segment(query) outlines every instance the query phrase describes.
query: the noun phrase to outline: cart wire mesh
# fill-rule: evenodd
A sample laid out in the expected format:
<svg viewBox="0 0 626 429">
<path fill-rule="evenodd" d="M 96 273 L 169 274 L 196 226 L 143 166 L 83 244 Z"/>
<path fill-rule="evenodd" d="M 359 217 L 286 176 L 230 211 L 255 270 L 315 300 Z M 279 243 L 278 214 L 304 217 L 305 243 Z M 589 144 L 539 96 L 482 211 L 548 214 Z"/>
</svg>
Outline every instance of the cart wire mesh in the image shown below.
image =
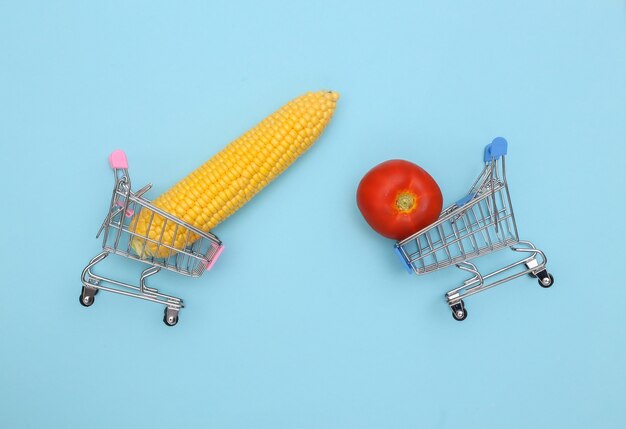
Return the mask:
<svg viewBox="0 0 626 429">
<path fill-rule="evenodd" d="M 519 239 L 507 183 L 506 184 L 504 157 L 499 160 L 495 160 L 487 163 L 483 171 L 465 197 L 443 211 L 439 219 L 431 225 L 396 244 L 396 248 L 407 268 L 417 274 L 424 274 L 481 256 L 518 243 Z"/>
<path fill-rule="evenodd" d="M 123 170 L 115 170 L 117 185 L 113 192 L 109 211 L 98 234 L 104 232 L 102 250 L 189 276 L 194 277 L 201 276 L 204 271 L 219 254 L 222 243 L 217 237 L 209 232 L 204 232 L 153 205 L 150 201 L 141 196 L 149 190 L 151 185 L 146 186 L 136 193 L 131 191 L 128 176 Z M 149 222 L 145 234 L 139 234 L 135 232 L 134 224 L 143 211 L 147 211 Z M 174 225 L 174 232 L 171 242 L 163 242 L 163 232 L 170 223 Z M 157 224 L 161 232 L 159 239 L 150 238 L 148 234 L 152 226 Z M 169 256 L 161 258 L 147 254 L 146 249 L 147 245 L 157 249 L 156 255 L 163 255 L 162 249 Z M 175 248 L 176 237 L 181 234 L 185 234 L 184 246 Z M 132 241 L 142 243 L 140 253 Z"/>
</svg>

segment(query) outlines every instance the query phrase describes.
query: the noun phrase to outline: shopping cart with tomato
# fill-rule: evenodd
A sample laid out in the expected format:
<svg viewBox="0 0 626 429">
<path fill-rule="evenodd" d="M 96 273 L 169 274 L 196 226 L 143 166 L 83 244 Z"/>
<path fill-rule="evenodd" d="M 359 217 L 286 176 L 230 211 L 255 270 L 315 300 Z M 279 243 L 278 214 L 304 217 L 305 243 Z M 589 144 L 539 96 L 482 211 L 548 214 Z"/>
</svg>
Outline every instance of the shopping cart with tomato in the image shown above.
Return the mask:
<svg viewBox="0 0 626 429">
<path fill-rule="evenodd" d="M 502 138 L 496 138 L 485 148 L 484 157 L 485 167 L 466 195 L 451 206 L 443 210 L 437 221 L 407 238 L 396 243 L 395 248 L 407 270 L 411 273 L 422 275 L 454 265 L 461 270 L 470 273 L 471 277 L 460 286 L 446 293 L 446 299 L 455 319 L 460 321 L 468 317 L 463 299 L 512 280 L 519 277 L 529 275 L 538 279 L 539 285 L 545 288 L 551 287 L 555 279 L 546 269 L 547 259 L 545 254 L 529 241 L 521 241 L 519 237 L 506 178 L 505 159 L 507 152 L 507 141 Z M 482 274 L 471 260 L 507 248 L 525 257 L 487 274 Z"/>
<path fill-rule="evenodd" d="M 164 323 L 172 327 L 178 322 L 179 312 L 184 306 L 183 299 L 162 293 L 146 284 L 147 279 L 163 269 L 169 270 L 185 276 L 198 277 L 212 268 L 223 250 L 222 242 L 212 233 L 200 230 L 171 214 L 157 207 L 144 197 L 153 185 L 149 184 L 136 191 L 132 191 L 127 159 L 124 151 L 113 151 L 109 159 L 110 165 L 114 172 L 115 184 L 109 209 L 96 238 L 103 234 L 102 251 L 89 262 L 82 272 L 82 290 L 80 296 L 80 303 L 87 308 L 94 303 L 96 294 L 101 290 L 156 303 L 164 306 Z M 149 265 L 141 273 L 138 286 L 95 274 L 92 269 L 110 254 L 115 254 Z M 154 221 L 164 232 L 169 224 L 174 225 L 174 235 L 171 240 L 165 240 L 162 233 L 158 239 L 150 238 L 147 233 Z M 134 226 L 143 211 L 147 211 L 148 226 L 144 236 L 135 232 Z M 151 256 L 144 250 L 148 248 L 158 249 Z M 174 244 L 182 242 L 176 238 L 184 235 L 184 245 Z"/>
</svg>

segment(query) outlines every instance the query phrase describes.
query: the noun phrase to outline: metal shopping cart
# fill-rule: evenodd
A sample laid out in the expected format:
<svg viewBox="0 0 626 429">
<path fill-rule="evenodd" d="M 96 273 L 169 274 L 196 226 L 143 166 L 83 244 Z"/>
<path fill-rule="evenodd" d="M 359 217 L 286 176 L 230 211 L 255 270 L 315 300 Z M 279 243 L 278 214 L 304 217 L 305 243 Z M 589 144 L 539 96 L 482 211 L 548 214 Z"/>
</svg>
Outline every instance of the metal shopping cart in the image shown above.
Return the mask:
<svg viewBox="0 0 626 429">
<path fill-rule="evenodd" d="M 396 243 L 395 248 L 408 271 L 420 275 L 435 271 L 453 265 L 462 270 L 471 273 L 472 277 L 456 288 L 446 293 L 446 299 L 455 319 L 460 321 L 468 317 L 463 298 L 467 297 L 525 275 L 529 275 L 538 279 L 540 286 L 547 288 L 553 285 L 554 278 L 546 269 L 547 258 L 544 253 L 529 241 L 521 241 L 519 238 L 505 173 L 505 158 L 508 144 L 504 138 L 496 138 L 485 149 L 484 156 L 485 168 L 472 186 L 467 195 L 443 211 L 436 222 L 407 238 Z M 524 254 L 524 258 L 483 276 L 470 260 L 506 248 Z"/>
<path fill-rule="evenodd" d="M 89 262 L 82 272 L 81 279 L 83 284 L 80 299 L 82 306 L 89 307 L 94 303 L 95 295 L 101 290 L 107 291 L 164 305 L 164 323 L 170 326 L 177 324 L 180 309 L 184 307 L 182 299 L 161 293 L 156 289 L 146 286 L 146 279 L 164 269 L 170 270 L 186 276 L 198 277 L 212 268 L 222 252 L 223 246 L 220 240 L 210 232 L 205 232 L 158 208 L 142 196 L 153 186 L 149 184 L 135 192 L 132 191 L 126 154 L 118 149 L 111 154 L 109 161 L 114 173 L 115 183 L 109 210 L 96 237 L 97 238 L 103 233 L 102 251 Z M 139 287 L 92 273 L 93 267 L 112 253 L 150 265 L 140 274 Z M 149 226 L 143 236 L 134 232 L 134 223 L 143 211 L 148 211 L 150 226 L 156 218 L 164 231 L 168 223 L 174 224 L 174 236 L 170 242 L 164 242 L 162 233 L 159 241 L 148 237 Z M 139 255 L 132 245 L 133 239 L 142 241 L 144 250 L 147 244 L 158 249 L 157 255 L 170 255 L 166 257 L 148 256 L 144 251 Z M 178 234 L 185 234 L 184 246 L 174 246 Z"/>
</svg>

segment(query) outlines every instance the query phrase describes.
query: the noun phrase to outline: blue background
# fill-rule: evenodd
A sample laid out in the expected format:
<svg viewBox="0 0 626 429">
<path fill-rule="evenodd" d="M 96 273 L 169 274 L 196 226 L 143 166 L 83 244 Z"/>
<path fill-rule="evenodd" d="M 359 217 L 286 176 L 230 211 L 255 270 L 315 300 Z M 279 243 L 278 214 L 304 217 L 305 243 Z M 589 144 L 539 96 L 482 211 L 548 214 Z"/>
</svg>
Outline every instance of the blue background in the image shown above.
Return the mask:
<svg viewBox="0 0 626 429">
<path fill-rule="evenodd" d="M 318 428 L 613 428 L 624 426 L 626 369 L 623 262 L 626 111 L 626 3 L 620 0 L 542 1 L 529 2 L 441 1 L 336 2 L 3 2 L 0 8 L 0 143 L 2 147 L 2 196 L 0 348 L 0 428 L 113 427 Z M 160 272 L 151 284 L 183 297 L 187 305 L 176 328 L 164 327 L 159 306 L 102 292 L 89 310 L 79 306 L 80 270 L 101 248 L 94 236 L 106 211 L 113 182 L 106 160 L 113 148 L 126 149 L 135 185 L 154 182 L 153 198 L 289 99 L 306 91 L 329 88 L 342 94 L 333 122 L 313 149 L 248 205 L 215 229 L 227 248 L 214 270 L 197 280 Z M 362 219 L 355 205 L 356 184 L 370 167 L 388 158 L 407 158 L 426 168 L 439 182 L 447 203 L 461 197 L 481 169 L 482 147 L 499 134 L 509 139 L 508 175 L 520 234 L 545 250 L 557 283 L 546 291 L 526 277 L 467 300 L 469 318 L 461 324 L 453 320 L 442 296 L 466 277 L 453 268 L 421 277 L 407 275 L 392 250 L 392 242 L 374 234 Z M 135 280 L 142 266 L 112 256 L 100 271 Z M 476 260 L 481 268 L 511 261 L 512 251 Z"/>
</svg>

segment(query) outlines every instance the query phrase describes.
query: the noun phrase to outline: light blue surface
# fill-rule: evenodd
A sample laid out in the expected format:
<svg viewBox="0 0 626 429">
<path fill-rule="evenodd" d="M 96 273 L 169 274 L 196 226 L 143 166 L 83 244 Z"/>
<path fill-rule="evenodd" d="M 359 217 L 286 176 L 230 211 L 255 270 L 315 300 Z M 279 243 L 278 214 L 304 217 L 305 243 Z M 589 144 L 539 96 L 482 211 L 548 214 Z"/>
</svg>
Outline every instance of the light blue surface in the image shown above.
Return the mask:
<svg viewBox="0 0 626 429">
<path fill-rule="evenodd" d="M 626 6 L 623 0 L 539 1 L 271 2 L 3 2 L 0 8 L 0 127 L 2 195 L 0 350 L 0 427 L 5 428 L 388 428 L 618 428 L 625 423 L 626 350 L 623 265 L 626 110 Z M 307 90 L 336 89 L 342 96 L 334 119 L 317 145 L 271 186 L 214 231 L 224 240 L 227 249 L 212 272 L 197 280 L 160 272 L 151 284 L 183 297 L 187 304 L 177 328 L 164 327 L 158 306 L 101 292 L 89 310 L 78 305 L 80 270 L 101 248 L 94 236 L 106 211 L 113 182 L 106 158 L 115 147 L 127 150 L 134 184 L 154 183 L 153 198 L 286 101 Z M 482 167 L 481 148 L 499 134 L 511 142 L 507 171 L 520 234 L 545 250 L 557 283 L 546 291 L 527 277 L 467 300 L 469 318 L 461 324 L 453 320 L 442 296 L 466 277 L 455 268 L 420 277 L 408 276 L 393 253 L 393 243 L 371 232 L 354 205 L 357 182 L 370 167 L 388 158 L 407 158 L 428 170 L 441 185 L 447 204 L 461 197 Z M 136 279 L 140 266 L 112 256 L 106 265 L 124 279 Z M 476 264 L 485 269 L 515 256 L 502 252 Z"/>
</svg>

